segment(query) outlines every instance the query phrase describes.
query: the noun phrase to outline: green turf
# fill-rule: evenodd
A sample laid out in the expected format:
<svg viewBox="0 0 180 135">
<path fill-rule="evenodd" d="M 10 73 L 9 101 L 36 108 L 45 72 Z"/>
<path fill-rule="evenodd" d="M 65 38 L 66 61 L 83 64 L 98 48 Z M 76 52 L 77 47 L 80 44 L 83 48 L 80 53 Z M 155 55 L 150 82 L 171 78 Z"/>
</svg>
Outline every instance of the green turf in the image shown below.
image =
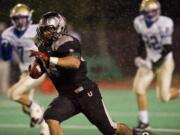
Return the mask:
<svg viewBox="0 0 180 135">
<path fill-rule="evenodd" d="M 156 99 L 155 92 L 153 91 L 149 91 L 148 94 L 149 105 L 150 121 L 151 127 L 155 129 L 164 129 L 168 130 L 167 132 L 153 131 L 153 135 L 180 135 L 180 100 L 176 100 L 166 103 L 162 103 L 160 100 Z M 21 112 L 21 108 L 18 104 L 8 100 L 5 96 L 0 96 L 0 135 L 39 135 L 39 128 L 29 128 L 29 119 L 26 115 Z M 137 110 L 135 97 L 133 93 L 129 91 L 115 91 L 103 91 L 102 94 L 106 105 L 113 119 L 116 120 L 127 123 L 131 127 L 136 126 L 137 122 Z M 65 128 L 65 135 L 101 135 L 95 127 L 90 124 L 84 116 L 80 114 L 68 120 L 63 123 L 63 127 Z M 56 96 L 52 95 L 48 95 L 36 94 L 35 97 L 36 100 L 45 107 L 47 107 L 48 103 Z M 169 131 L 169 129 L 173 129 L 173 131 Z"/>
</svg>

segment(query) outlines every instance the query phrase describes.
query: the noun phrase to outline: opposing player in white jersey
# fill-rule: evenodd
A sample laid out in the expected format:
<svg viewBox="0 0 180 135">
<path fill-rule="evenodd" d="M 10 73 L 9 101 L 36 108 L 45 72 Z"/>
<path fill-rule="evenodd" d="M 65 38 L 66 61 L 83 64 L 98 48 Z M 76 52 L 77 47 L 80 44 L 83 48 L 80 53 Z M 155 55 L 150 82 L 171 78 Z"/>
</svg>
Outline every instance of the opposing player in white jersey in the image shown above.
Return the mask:
<svg viewBox="0 0 180 135">
<path fill-rule="evenodd" d="M 10 99 L 19 103 L 23 106 L 23 111 L 31 116 L 31 125 L 32 127 L 39 123 L 41 130 L 41 135 L 49 135 L 49 129 L 46 123 L 43 118 L 43 111 L 41 107 L 36 103 L 33 100 L 34 88 L 37 86 L 44 80 L 45 76 L 43 76 L 40 78 L 36 80 L 30 77 L 28 72 L 28 68 L 30 64 L 34 61 L 34 58 L 30 57 L 30 50 L 34 49 L 37 50 L 37 48 L 35 45 L 33 40 L 35 37 L 37 25 L 32 25 L 31 22 L 32 11 L 27 5 L 23 4 L 17 4 L 12 10 L 10 15 L 13 25 L 5 30 L 2 34 L 2 56 L 4 60 L 8 60 L 11 59 L 12 54 L 16 55 L 18 59 L 20 71 L 21 71 L 21 75 L 19 81 L 11 87 L 8 91 L 8 95 Z M 15 72 L 17 71 L 13 71 L 11 72 Z"/>
<path fill-rule="evenodd" d="M 156 78 L 156 84 L 157 96 L 163 101 L 168 101 L 180 97 L 180 91 L 172 88 L 171 89 L 171 84 L 172 76 L 174 69 L 174 64 L 172 46 L 173 22 L 170 18 L 165 16 L 161 16 L 160 3 L 156 0 L 143 0 L 141 6 L 141 15 L 135 18 L 134 22 L 134 26 L 136 31 L 139 35 L 140 39 L 140 43 L 138 49 L 138 57 L 135 58 L 135 63 L 138 68 L 134 81 L 133 88 L 135 92 L 137 97 L 137 101 L 139 112 L 139 125 L 134 129 L 139 130 L 146 130 L 150 129 L 148 117 L 148 113 L 146 91 L 147 88 L 154 78 Z"/>
</svg>

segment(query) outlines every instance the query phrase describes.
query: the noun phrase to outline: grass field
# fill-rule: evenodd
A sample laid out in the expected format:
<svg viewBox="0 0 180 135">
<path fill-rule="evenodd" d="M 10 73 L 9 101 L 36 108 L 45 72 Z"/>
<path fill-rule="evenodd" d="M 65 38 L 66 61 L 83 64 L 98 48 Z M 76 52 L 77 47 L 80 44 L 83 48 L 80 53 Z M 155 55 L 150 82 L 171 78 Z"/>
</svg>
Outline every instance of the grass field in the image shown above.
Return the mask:
<svg viewBox="0 0 180 135">
<path fill-rule="evenodd" d="M 148 94 L 150 116 L 150 122 L 152 129 L 152 135 L 180 135 L 180 100 L 175 100 L 167 103 L 163 103 L 156 99 L 154 91 L 149 91 Z M 39 128 L 29 128 L 29 119 L 26 115 L 21 112 L 21 108 L 18 104 L 8 100 L 5 96 L 0 96 L 0 135 L 39 135 Z M 137 110 L 135 97 L 133 93 L 129 91 L 117 91 L 111 90 L 113 91 L 103 91 L 102 93 L 104 100 L 111 115 L 114 121 L 116 120 L 127 123 L 131 127 L 136 126 L 137 122 Z M 80 114 L 64 122 L 63 125 L 66 135 L 101 135 L 97 129 L 88 122 L 84 116 Z M 48 104 L 56 95 L 44 95 L 37 93 L 34 98 L 46 108 Z"/>
</svg>

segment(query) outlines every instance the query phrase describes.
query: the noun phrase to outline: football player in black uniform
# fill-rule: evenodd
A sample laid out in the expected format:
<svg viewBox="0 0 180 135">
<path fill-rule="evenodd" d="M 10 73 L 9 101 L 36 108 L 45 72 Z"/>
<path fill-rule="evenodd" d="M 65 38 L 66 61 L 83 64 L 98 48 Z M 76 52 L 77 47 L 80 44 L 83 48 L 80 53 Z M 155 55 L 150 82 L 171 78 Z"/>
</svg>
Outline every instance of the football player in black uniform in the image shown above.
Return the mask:
<svg viewBox="0 0 180 135">
<path fill-rule="evenodd" d="M 132 135 L 132 132 L 130 128 L 124 124 L 118 123 L 112 121 L 102 100 L 102 98 L 97 85 L 86 76 L 87 71 L 86 64 L 84 60 L 81 56 L 81 47 L 79 41 L 75 38 L 67 34 L 66 33 L 66 23 L 65 18 L 58 13 L 54 12 L 48 12 L 42 16 L 37 31 L 37 45 L 40 51 L 32 51 L 32 56 L 36 56 L 36 61 L 40 66 L 42 72 L 46 72 L 52 81 L 56 88 L 59 94 L 59 96 L 54 99 L 45 112 L 44 117 L 47 122 L 49 126 L 51 135 L 64 135 L 63 131 L 59 124 L 65 120 L 79 113 L 83 113 L 91 123 L 95 125 L 102 133 L 104 135 Z M 34 68 L 30 67 L 30 73 L 32 77 L 37 78 L 37 76 L 34 77 L 31 73 Z"/>
</svg>

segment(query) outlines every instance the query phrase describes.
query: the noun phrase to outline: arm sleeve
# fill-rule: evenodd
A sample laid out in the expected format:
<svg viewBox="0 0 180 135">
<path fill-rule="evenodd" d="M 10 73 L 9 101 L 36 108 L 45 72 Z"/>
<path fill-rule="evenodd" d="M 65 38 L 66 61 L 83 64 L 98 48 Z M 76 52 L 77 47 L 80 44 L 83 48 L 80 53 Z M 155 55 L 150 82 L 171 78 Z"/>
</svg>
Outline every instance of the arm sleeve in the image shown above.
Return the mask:
<svg viewBox="0 0 180 135">
<path fill-rule="evenodd" d="M 163 51 L 161 53 L 162 57 L 165 57 L 168 53 L 172 51 L 173 49 L 171 45 L 165 44 L 167 45 L 163 45 Z"/>
<path fill-rule="evenodd" d="M 146 52 L 145 45 L 141 37 L 141 35 L 139 35 L 139 44 L 137 48 L 137 54 L 140 58 L 141 57 L 145 59 L 146 57 Z"/>
<path fill-rule="evenodd" d="M 161 53 L 161 58 L 160 56 L 159 60 L 158 60 L 152 64 L 155 66 L 157 66 L 161 65 L 161 64 L 168 53 L 172 51 L 173 49 L 171 45 L 167 44 L 165 45 L 163 45 L 163 49 Z"/>
</svg>

